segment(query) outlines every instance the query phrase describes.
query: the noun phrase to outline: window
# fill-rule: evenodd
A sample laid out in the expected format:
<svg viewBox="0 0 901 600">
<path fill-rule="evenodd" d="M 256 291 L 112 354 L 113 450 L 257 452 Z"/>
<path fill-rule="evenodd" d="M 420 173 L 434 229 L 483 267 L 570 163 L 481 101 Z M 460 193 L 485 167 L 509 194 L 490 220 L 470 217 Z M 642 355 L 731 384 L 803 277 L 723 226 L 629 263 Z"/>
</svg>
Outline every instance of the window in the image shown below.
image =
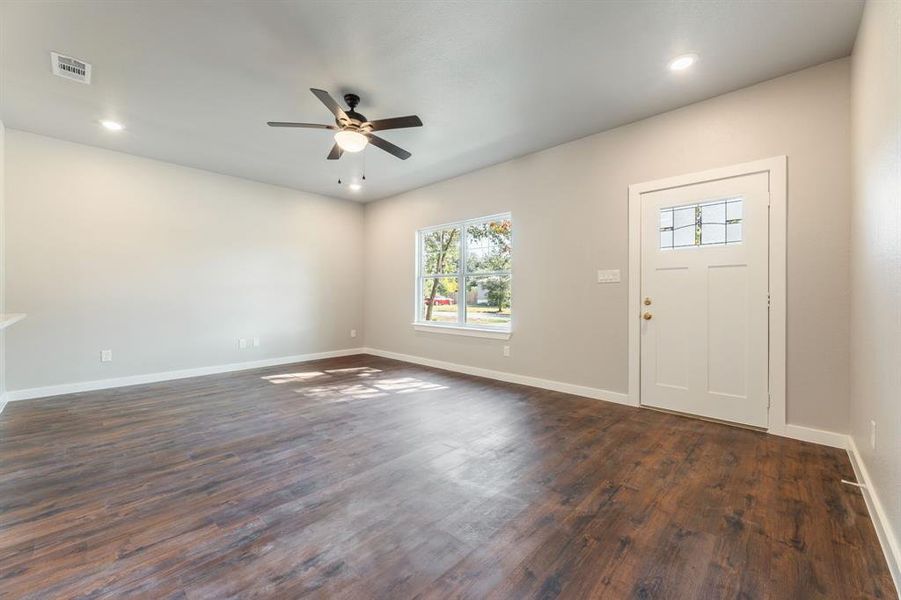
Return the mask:
<svg viewBox="0 0 901 600">
<path fill-rule="evenodd" d="M 416 323 L 479 330 L 510 331 L 512 312 L 512 222 L 510 213 L 424 229 L 418 232 L 418 267 L 416 300 L 417 304 Z"/>
<path fill-rule="evenodd" d="M 719 246 L 740 243 L 742 239 L 742 210 L 743 206 L 741 197 L 693 205 L 673 207 L 660 209 L 660 249 L 675 249 L 702 246 Z"/>
</svg>

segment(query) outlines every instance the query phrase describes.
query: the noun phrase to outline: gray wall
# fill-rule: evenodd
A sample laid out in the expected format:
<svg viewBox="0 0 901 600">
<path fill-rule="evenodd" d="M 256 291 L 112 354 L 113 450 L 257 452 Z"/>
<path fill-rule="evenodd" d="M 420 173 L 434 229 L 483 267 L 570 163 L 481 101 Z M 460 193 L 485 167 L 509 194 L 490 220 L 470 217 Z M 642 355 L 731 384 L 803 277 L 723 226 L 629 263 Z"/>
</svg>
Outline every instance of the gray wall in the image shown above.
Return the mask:
<svg viewBox="0 0 901 600">
<path fill-rule="evenodd" d="M 0 120 L 0 313 L 5 312 L 5 198 L 5 146 L 6 130 L 4 124 Z M 4 400 L 2 396 L 6 390 L 6 377 L 5 358 L 6 334 L 5 330 L 0 330 L 0 411 L 4 405 Z"/>
<path fill-rule="evenodd" d="M 845 58 L 700 103 L 371 204 L 366 206 L 366 345 L 385 350 L 621 392 L 627 391 L 627 188 L 630 184 L 779 155 L 788 155 L 788 422 L 844 433 L 848 427 L 849 293 L 848 274 L 850 183 L 850 61 Z M 416 332 L 411 327 L 414 278 L 414 237 L 416 228 L 511 210 L 514 223 L 514 334 L 509 342 Z M 622 284 L 595 284 L 597 269 L 621 268 Z M 504 343 L 511 345 L 511 357 L 501 356 Z"/>
<path fill-rule="evenodd" d="M 901 537 L 901 3 L 872 1 L 867 3 L 853 56 L 852 115 L 854 135 L 854 191 L 852 215 L 851 274 L 852 303 L 851 324 L 851 435 L 870 476 L 872 487 L 880 500 L 897 545 Z M 870 446 L 870 421 L 876 422 L 876 448 Z"/>
<path fill-rule="evenodd" d="M 8 129 L 6 134 L 7 308 L 29 316 L 7 331 L 8 389 L 12 390 L 239 362 L 354 347 L 360 340 L 350 338 L 349 329 L 361 329 L 363 208 L 359 205 Z M 261 347 L 239 350 L 237 337 L 261 337 Z M 100 363 L 101 349 L 113 349 L 113 362 Z"/>
<path fill-rule="evenodd" d="M 850 61 L 840 60 L 379 202 L 363 207 L 316 196 L 15 131 L 7 132 L 7 308 L 30 315 L 8 331 L 8 388 L 13 390 L 360 346 L 363 340 L 349 338 L 349 328 L 361 330 L 365 306 L 366 346 L 620 392 L 627 386 L 627 188 L 628 184 L 783 154 L 789 157 L 789 374 L 788 422 L 835 431 L 848 431 L 848 226 L 850 198 Z M 516 323 L 509 358 L 503 358 L 500 341 L 414 332 L 411 326 L 415 231 L 418 227 L 509 210 L 514 214 L 516 245 L 514 277 Z M 621 268 L 622 284 L 597 285 L 596 269 Z M 262 348 L 238 350 L 237 337 L 261 336 Z M 112 348 L 115 361 L 101 364 L 98 353 Z"/>
</svg>

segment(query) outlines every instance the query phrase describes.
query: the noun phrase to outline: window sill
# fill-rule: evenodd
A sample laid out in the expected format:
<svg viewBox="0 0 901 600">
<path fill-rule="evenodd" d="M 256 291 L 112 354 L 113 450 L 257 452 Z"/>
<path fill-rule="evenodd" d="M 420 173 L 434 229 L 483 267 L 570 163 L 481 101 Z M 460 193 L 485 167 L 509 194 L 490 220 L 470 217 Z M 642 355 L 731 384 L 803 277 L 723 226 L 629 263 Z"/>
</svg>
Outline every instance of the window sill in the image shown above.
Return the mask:
<svg viewBox="0 0 901 600">
<path fill-rule="evenodd" d="M 413 327 L 416 331 L 432 333 L 439 333 L 492 339 L 509 340 L 511 336 L 511 331 L 493 329 L 469 327 L 464 327 L 452 325 L 447 325 L 429 324 L 414 322 Z"/>
</svg>

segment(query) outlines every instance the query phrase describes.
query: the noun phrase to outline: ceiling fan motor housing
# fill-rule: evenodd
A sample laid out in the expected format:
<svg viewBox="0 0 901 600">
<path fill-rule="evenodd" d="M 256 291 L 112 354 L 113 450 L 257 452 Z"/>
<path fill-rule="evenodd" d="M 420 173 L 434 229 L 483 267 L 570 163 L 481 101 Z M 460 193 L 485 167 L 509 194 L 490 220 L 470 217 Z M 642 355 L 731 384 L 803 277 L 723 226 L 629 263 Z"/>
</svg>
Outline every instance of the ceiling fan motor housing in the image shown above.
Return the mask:
<svg viewBox="0 0 901 600">
<path fill-rule="evenodd" d="M 352 121 L 356 121 L 358 123 L 351 123 L 359 128 L 362 124 L 368 122 L 365 116 L 355 111 L 356 106 L 360 103 L 360 96 L 350 93 L 344 95 L 344 99 L 350 109 L 346 114 Z"/>
<path fill-rule="evenodd" d="M 352 93 L 344 94 L 344 100 L 353 111 L 360 102 L 360 97 L 357 95 Z"/>
</svg>

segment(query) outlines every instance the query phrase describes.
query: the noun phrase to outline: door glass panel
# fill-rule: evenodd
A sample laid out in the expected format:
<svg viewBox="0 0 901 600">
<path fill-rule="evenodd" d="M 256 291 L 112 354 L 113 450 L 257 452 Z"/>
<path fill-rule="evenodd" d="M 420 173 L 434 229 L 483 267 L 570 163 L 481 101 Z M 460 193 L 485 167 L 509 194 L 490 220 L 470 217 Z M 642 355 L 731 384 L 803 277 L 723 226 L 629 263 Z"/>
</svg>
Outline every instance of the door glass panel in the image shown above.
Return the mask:
<svg viewBox="0 0 901 600">
<path fill-rule="evenodd" d="M 673 249 L 703 246 L 720 246 L 742 242 L 742 198 L 732 198 L 687 206 L 671 207 L 660 209 L 660 249 Z"/>
<path fill-rule="evenodd" d="M 726 227 L 725 223 L 705 223 L 702 224 L 701 233 L 702 245 L 721 245 L 725 243 L 726 239 Z"/>
<path fill-rule="evenodd" d="M 726 243 L 737 243 L 742 241 L 742 230 L 743 208 L 743 203 L 741 198 L 735 200 L 731 200 L 726 203 Z"/>
<path fill-rule="evenodd" d="M 670 230 L 660 230 L 660 248 L 673 248 L 673 232 L 670 228 Z"/>
</svg>

